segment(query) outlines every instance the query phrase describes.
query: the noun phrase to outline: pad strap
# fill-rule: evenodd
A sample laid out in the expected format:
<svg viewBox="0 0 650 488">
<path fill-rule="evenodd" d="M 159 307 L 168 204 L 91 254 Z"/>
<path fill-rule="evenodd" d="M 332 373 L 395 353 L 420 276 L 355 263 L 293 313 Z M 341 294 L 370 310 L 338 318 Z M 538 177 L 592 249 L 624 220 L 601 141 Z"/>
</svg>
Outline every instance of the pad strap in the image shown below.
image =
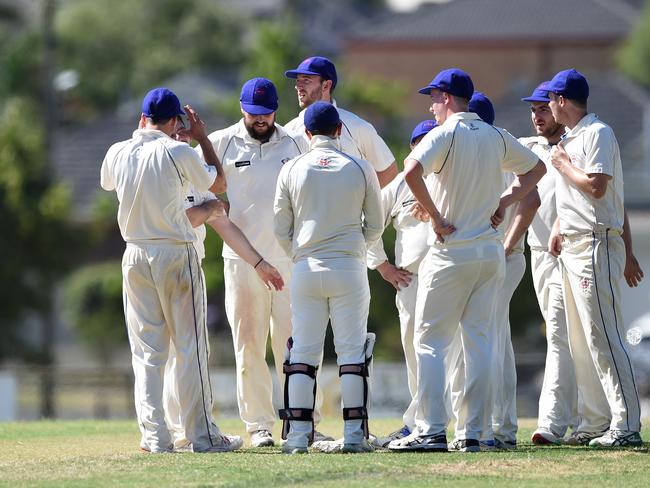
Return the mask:
<svg viewBox="0 0 650 488">
<path fill-rule="evenodd" d="M 366 407 L 353 407 L 351 408 L 343 408 L 343 420 L 368 420 L 368 413 Z"/>
<path fill-rule="evenodd" d="M 316 379 L 316 373 L 318 368 L 319 367 L 303 363 L 293 363 L 285 362 L 283 365 L 283 371 L 285 375 L 289 376 L 293 374 L 304 374 L 308 376 L 313 379 Z"/>
<path fill-rule="evenodd" d="M 284 396 L 284 408 L 279 411 L 280 418 L 283 422 L 281 436 L 282 439 L 286 440 L 290 429 L 289 421 L 293 420 L 304 421 L 312 421 L 312 432 L 310 436 L 310 441 L 313 441 L 314 430 L 313 413 L 315 407 L 316 385 L 316 376 L 318 367 L 304 363 L 292 363 L 288 360 L 283 363 L 283 371 L 285 375 Z M 304 409 L 290 408 L 289 403 L 289 377 L 294 374 L 303 374 L 313 379 L 314 383 L 313 391 L 314 401 L 311 409 Z M 292 338 L 289 339 L 291 346 L 293 343 Z"/>
<path fill-rule="evenodd" d="M 279 416 L 281 420 L 286 421 L 313 421 L 313 415 L 314 409 L 296 408 L 287 408 L 279 410 Z"/>
<path fill-rule="evenodd" d="M 362 363 L 360 364 L 345 364 L 339 366 L 339 376 L 342 376 L 344 374 L 352 374 L 364 377 L 369 377 L 369 370 L 366 363 Z"/>
</svg>

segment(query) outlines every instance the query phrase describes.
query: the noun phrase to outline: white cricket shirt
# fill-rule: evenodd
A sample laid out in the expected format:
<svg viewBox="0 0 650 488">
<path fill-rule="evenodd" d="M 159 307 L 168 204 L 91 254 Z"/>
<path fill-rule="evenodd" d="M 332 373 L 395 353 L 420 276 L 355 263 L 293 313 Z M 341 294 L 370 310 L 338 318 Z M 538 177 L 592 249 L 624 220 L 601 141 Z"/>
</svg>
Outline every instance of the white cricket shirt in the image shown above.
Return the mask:
<svg viewBox="0 0 650 488">
<path fill-rule="evenodd" d="M 429 249 L 427 244 L 429 223 L 420 221 L 410 214 L 412 207 L 416 200 L 405 181 L 403 172 L 397 175 L 392 181 L 381 190 L 381 199 L 384 227 L 391 223 L 396 230 L 395 251 L 395 265 L 417 274 L 419 265 Z M 381 237 L 367 249 L 367 266 L 371 269 L 375 269 L 388 259 L 383 246 Z"/>
<path fill-rule="evenodd" d="M 552 165 L 550 159 L 550 153 L 553 145 L 549 144 L 547 139 L 541 136 L 536 136 L 532 137 L 519 138 L 519 142 L 533 151 L 545 165 L 547 170 L 546 173 L 538 183 L 537 188 L 540 197 L 541 203 L 529 228 L 527 240 L 529 246 L 533 249 L 547 251 L 551 231 L 557 215 L 555 196 L 555 191 L 556 179 L 558 176 L 557 170 Z"/>
<path fill-rule="evenodd" d="M 109 149 L 101 166 L 101 185 L 104 190 L 116 190 L 119 202 L 118 223 L 123 239 L 127 242 L 154 242 L 158 241 L 191 242 L 195 241 L 195 233 L 186 215 L 184 202 L 190 183 L 199 191 L 207 191 L 213 184 L 216 177 L 216 168 L 207 165 L 188 144 L 174 140 L 161 131 L 149 129 L 137 129 L 129 140 L 114 144 Z"/>
<path fill-rule="evenodd" d="M 201 205 L 208 201 L 218 199 L 212 192 L 197 192 L 192 185 L 189 185 L 188 192 L 185 201 L 185 208 L 186 210 L 192 207 Z M 205 224 L 202 224 L 194 228 L 195 236 L 196 237 L 193 243 L 200 261 L 205 258 L 205 247 L 204 243 L 206 236 L 206 228 Z"/>
<path fill-rule="evenodd" d="M 341 148 L 343 152 L 356 158 L 368 161 L 378 173 L 385 170 L 396 160 L 391 151 L 372 125 L 353 113 L 339 107 L 333 102 L 337 109 L 342 125 L 340 140 Z M 287 132 L 296 138 L 301 138 L 308 143 L 309 141 L 305 132 L 304 118 L 305 108 L 292 120 L 285 125 Z"/>
<path fill-rule="evenodd" d="M 309 258 L 317 260 L 334 260 L 342 258 L 356 258 L 365 263 L 367 245 L 380 238 L 383 231 L 383 224 L 379 183 L 375 172 L 368 162 L 352 157 L 341 152 L 338 140 L 319 135 L 311 138 L 309 152 L 288 162 L 282 170 L 278 179 L 274 207 L 274 229 L 279 243 L 294 262 Z"/>
<path fill-rule="evenodd" d="M 263 144 L 251 137 L 245 127 L 242 120 L 230 127 L 210 134 L 209 138 L 212 142 L 216 153 L 223 167 L 228 187 L 227 194 L 230 205 L 229 219 L 238 226 L 257 251 L 269 261 L 288 260 L 287 256 L 277 242 L 273 232 L 273 206 L 277 178 L 284 164 L 307 150 L 307 145 L 302 141 L 290 137 L 282 126 L 276 124 L 274 132 L 269 141 Z M 224 241 L 222 257 L 232 259 L 241 259 Z"/>
<path fill-rule="evenodd" d="M 605 174 L 611 176 L 604 196 L 598 199 L 575 188 L 566 177 L 559 176 L 556 180 L 556 199 L 561 231 L 567 234 L 600 231 L 610 229 L 622 231 L 624 218 L 624 200 L 622 167 L 618 143 L 611 128 L 598 119 L 596 115 L 591 113 L 584 116 L 574 128 L 566 132 L 561 143 L 570 157 L 573 165 L 589 174 Z"/>
<path fill-rule="evenodd" d="M 452 115 L 441 125 L 431 130 L 413 150 L 407 158 L 415 159 L 422 165 L 425 175 L 429 175 L 427 182 L 431 197 L 438 210 L 447 221 L 456 227 L 456 231 L 446 237 L 443 244 L 437 243 L 432 227 L 429 233 L 429 245 L 449 247 L 485 238 L 497 238 L 498 234 L 491 226 L 490 218 L 497 209 L 503 186 L 503 171 L 522 175 L 533 169 L 539 159 L 535 154 L 523 146 L 505 130 L 496 128 L 482 121 L 476 113 L 460 112 Z"/>
</svg>

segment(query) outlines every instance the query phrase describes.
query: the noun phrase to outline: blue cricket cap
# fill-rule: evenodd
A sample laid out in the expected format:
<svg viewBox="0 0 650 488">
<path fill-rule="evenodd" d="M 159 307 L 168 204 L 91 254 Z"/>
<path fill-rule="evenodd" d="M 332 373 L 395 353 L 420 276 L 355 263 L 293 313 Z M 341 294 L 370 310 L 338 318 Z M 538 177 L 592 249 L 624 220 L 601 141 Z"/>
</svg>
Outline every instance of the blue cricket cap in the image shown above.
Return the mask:
<svg viewBox="0 0 650 488">
<path fill-rule="evenodd" d="M 413 129 L 410 140 L 410 143 L 413 144 L 415 140 L 422 136 L 426 134 L 434 128 L 438 126 L 435 120 L 431 119 L 432 120 L 425 120 L 421 122 Z"/>
<path fill-rule="evenodd" d="M 470 100 L 474 90 L 473 83 L 469 75 L 463 70 L 456 68 L 451 68 L 439 72 L 429 85 L 419 90 L 420 94 L 429 95 L 433 89 L 438 89 L 449 94 Z"/>
<path fill-rule="evenodd" d="M 549 91 L 568 99 L 587 99 L 589 94 L 589 87 L 586 78 L 580 73 L 574 69 L 570 69 L 558 72 L 549 83 Z"/>
<path fill-rule="evenodd" d="M 549 102 L 550 100 L 548 95 L 550 83 L 550 81 L 544 81 L 536 87 L 532 93 L 529 97 L 521 98 L 521 101 L 528 102 Z"/>
<path fill-rule="evenodd" d="M 288 78 L 297 78 L 298 74 L 311 75 L 317 75 L 327 80 L 332 80 L 332 88 L 335 88 L 337 83 L 337 74 L 335 66 L 328 58 L 317 56 L 310 57 L 301 62 L 299 66 L 295 69 L 286 71 L 284 75 Z"/>
<path fill-rule="evenodd" d="M 318 101 L 309 106 L 306 110 L 304 116 L 304 123 L 305 127 L 309 132 L 322 131 L 328 131 L 337 126 L 340 122 L 339 114 L 336 108 L 330 103 L 322 101 Z"/>
<path fill-rule="evenodd" d="M 253 78 L 244 83 L 241 93 L 240 100 L 242 108 L 245 112 L 254 115 L 268 115 L 278 110 L 278 98 L 276 89 L 273 83 L 269 80 L 265 78 Z"/>
<path fill-rule="evenodd" d="M 145 95 L 142 105 L 142 114 L 149 118 L 156 120 L 162 120 L 169 119 L 178 115 L 184 115 L 185 113 L 181 108 L 180 102 L 178 98 L 171 90 L 162 87 L 153 89 Z"/>
<path fill-rule="evenodd" d="M 475 91 L 471 98 L 468 105 L 468 110 L 477 114 L 485 122 L 491 125 L 494 123 L 495 117 L 495 113 L 493 105 L 489 98 L 481 92 Z"/>
</svg>

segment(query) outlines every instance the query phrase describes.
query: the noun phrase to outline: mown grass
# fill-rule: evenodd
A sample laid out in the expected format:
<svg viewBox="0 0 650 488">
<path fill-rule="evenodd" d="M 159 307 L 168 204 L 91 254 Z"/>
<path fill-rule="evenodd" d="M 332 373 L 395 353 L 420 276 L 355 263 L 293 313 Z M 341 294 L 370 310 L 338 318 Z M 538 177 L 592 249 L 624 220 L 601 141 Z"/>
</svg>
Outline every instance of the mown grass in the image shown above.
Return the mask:
<svg viewBox="0 0 650 488">
<path fill-rule="evenodd" d="M 0 424 L 0 486 L 68 486 L 73 487 L 138 486 L 222 487 L 265 487 L 269 486 L 346 487 L 442 486 L 467 487 L 497 486 L 501 487 L 593 486 L 646 487 L 650 485 L 650 444 L 638 449 L 606 450 L 564 447 L 537 448 L 529 444 L 529 437 L 534 427 L 534 421 L 524 420 L 520 432 L 520 446 L 516 451 L 467 454 L 455 453 L 398 453 L 380 452 L 358 455 L 328 454 L 315 453 L 302 456 L 281 456 L 279 448 L 263 449 L 246 448 L 238 452 L 221 454 L 143 454 L 138 451 L 139 433 L 135 421 L 47 421 Z M 398 418 L 371 421 L 372 432 L 382 434 L 400 426 Z M 326 419 L 319 429 L 334 436 L 341 433 L 341 422 L 337 419 Z M 241 421 L 225 420 L 219 423 L 225 432 L 244 434 Z M 650 429 L 644 429 L 644 439 L 650 440 Z"/>
</svg>

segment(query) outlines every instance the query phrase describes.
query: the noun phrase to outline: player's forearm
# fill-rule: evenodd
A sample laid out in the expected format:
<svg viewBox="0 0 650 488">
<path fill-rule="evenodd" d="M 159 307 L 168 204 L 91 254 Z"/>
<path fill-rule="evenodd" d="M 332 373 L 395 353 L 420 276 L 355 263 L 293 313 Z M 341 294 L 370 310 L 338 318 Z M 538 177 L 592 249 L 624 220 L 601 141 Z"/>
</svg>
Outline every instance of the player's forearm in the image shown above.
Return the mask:
<svg viewBox="0 0 650 488">
<path fill-rule="evenodd" d="M 442 220 L 441 216 L 433 201 L 432 200 L 423 178 L 423 168 L 417 160 L 411 159 L 407 159 L 405 162 L 404 178 L 414 196 L 422 207 L 429 215 L 432 220 L 437 223 Z"/>
<path fill-rule="evenodd" d="M 526 197 L 536 186 L 539 181 L 544 175 L 546 172 L 546 166 L 539 160 L 533 169 L 526 173 L 518 176 L 506 191 L 501 195 L 500 206 L 504 209 Z"/>
<path fill-rule="evenodd" d="M 625 246 L 626 256 L 630 256 L 633 255 L 632 240 L 631 231 L 628 217 L 626 209 L 624 211 L 624 220 L 622 236 L 623 241 Z"/>
<path fill-rule="evenodd" d="M 206 137 L 198 141 L 200 147 L 206 164 L 215 167 L 217 172 L 217 176 L 213 184 L 210 189 L 211 192 L 217 194 L 223 193 L 227 190 L 227 185 L 222 165 L 217 156 L 211 141 Z"/>
<path fill-rule="evenodd" d="M 602 198 L 605 194 L 609 177 L 607 175 L 599 174 L 590 174 L 586 173 L 581 169 L 568 162 L 566 162 L 557 168 L 561 175 L 567 179 L 576 188 L 582 192 L 587 194 L 597 199 Z"/>
<path fill-rule="evenodd" d="M 539 195 L 536 189 L 534 189 L 520 201 L 517 205 L 516 213 L 512 225 L 508 230 L 504 242 L 504 247 L 511 248 L 522 238 L 532 222 L 541 203 Z"/>
<path fill-rule="evenodd" d="M 204 224 L 208 220 L 219 214 L 225 214 L 225 210 L 222 201 L 215 199 L 206 202 L 200 205 L 197 205 L 190 208 L 186 209 L 186 214 L 193 228 Z"/>
<path fill-rule="evenodd" d="M 386 169 L 377 173 L 378 180 L 381 188 L 383 188 L 389 183 L 397 176 L 398 172 L 397 166 L 394 160 L 393 163 Z"/>
<path fill-rule="evenodd" d="M 246 237 L 236 225 L 226 216 L 223 216 L 211 219 L 207 222 L 220 236 L 227 245 L 238 255 L 245 261 L 253 267 L 262 257 L 251 244 Z"/>
</svg>

